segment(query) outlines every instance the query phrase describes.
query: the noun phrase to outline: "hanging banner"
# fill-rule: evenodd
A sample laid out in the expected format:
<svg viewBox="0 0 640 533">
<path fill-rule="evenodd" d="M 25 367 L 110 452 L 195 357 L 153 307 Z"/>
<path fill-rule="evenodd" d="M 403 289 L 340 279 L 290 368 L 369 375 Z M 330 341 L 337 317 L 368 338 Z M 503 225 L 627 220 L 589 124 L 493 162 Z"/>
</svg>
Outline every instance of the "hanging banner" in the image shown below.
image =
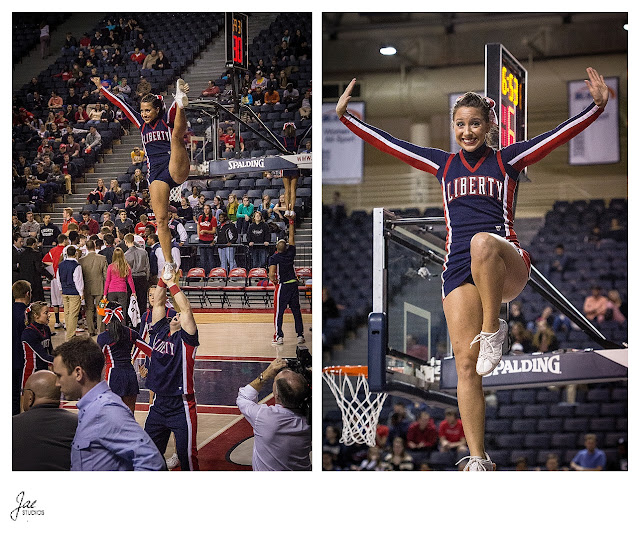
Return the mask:
<svg viewBox="0 0 640 533">
<path fill-rule="evenodd" d="M 615 77 L 605 78 L 605 82 L 609 88 L 609 99 L 605 110 L 594 123 L 577 136 L 569 141 L 569 164 L 574 165 L 603 164 L 619 163 L 620 159 L 619 124 L 619 79 Z M 593 101 L 591 94 L 583 80 L 569 82 L 568 86 L 569 106 L 569 116 L 574 116 L 580 112 Z"/>
<path fill-rule="evenodd" d="M 363 174 L 364 141 L 351 132 L 338 118 L 335 111 L 335 103 L 323 103 L 322 112 L 322 184 L 362 184 Z M 361 120 L 364 120 L 364 112 L 365 106 L 364 102 L 349 102 L 349 113 Z"/>
</svg>

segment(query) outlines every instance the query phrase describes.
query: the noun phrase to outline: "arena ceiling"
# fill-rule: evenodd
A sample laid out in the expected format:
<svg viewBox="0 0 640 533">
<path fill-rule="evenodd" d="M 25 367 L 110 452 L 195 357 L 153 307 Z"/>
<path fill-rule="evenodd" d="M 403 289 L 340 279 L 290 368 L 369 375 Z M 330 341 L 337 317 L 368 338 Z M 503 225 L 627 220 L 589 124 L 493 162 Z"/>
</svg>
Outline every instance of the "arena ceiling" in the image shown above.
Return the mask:
<svg viewBox="0 0 640 533">
<path fill-rule="evenodd" d="M 345 74 L 349 75 L 419 69 L 428 69 L 479 64 L 484 61 L 484 43 L 501 41 L 521 62 L 589 55 L 627 53 L 627 32 L 622 28 L 627 22 L 627 13 L 495 13 L 323 13 L 323 80 L 343 79 Z M 379 47 L 392 44 L 398 51 L 397 55 L 388 57 L 380 56 Z"/>
</svg>

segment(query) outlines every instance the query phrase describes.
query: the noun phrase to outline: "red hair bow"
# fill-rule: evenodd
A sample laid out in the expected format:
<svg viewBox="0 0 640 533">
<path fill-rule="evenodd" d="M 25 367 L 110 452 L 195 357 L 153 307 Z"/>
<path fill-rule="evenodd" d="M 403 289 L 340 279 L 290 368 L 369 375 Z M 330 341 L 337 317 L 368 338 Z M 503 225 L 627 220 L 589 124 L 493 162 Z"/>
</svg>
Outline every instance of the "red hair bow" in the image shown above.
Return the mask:
<svg viewBox="0 0 640 533">
<path fill-rule="evenodd" d="M 114 309 L 108 308 L 105 309 L 105 316 L 102 322 L 106 325 L 109 324 L 114 314 L 121 323 L 124 319 L 123 307 L 119 306 Z"/>
</svg>

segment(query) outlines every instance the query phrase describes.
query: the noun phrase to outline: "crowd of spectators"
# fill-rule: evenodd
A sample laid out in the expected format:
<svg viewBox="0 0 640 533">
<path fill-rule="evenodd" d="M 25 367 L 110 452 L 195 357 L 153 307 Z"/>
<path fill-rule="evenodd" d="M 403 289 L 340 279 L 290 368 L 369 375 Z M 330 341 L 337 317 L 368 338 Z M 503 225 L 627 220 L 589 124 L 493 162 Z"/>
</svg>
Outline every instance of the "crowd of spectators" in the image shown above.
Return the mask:
<svg viewBox="0 0 640 533">
<path fill-rule="evenodd" d="M 128 133 L 128 120 L 121 110 L 111 105 L 90 80 L 95 76 L 101 77 L 103 85 L 129 104 L 137 108 L 140 98 L 152 91 L 151 83 L 136 71 L 137 87 L 131 86 L 121 67 L 134 63 L 136 49 L 143 57 L 144 65 L 140 64 L 138 71 L 170 69 L 170 63 L 164 52 L 148 39 L 142 25 L 132 18 L 120 18 L 117 22 L 107 19 L 103 27 L 95 31 L 91 37 L 87 32 L 78 39 L 72 33 L 67 33 L 62 50 L 63 64 L 60 71 L 52 74 L 51 79 L 41 76 L 35 77 L 14 97 L 13 114 L 13 188 L 14 204 L 28 204 L 32 210 L 40 213 L 45 205 L 53 203 L 57 195 L 72 193 L 74 183 L 101 158 L 102 152 L 110 147 L 113 139 Z"/>
<path fill-rule="evenodd" d="M 435 422 L 430 413 L 435 411 L 439 417 L 440 409 L 431 409 L 423 404 L 416 403 L 409 407 L 399 398 L 393 405 L 393 409 L 386 421 L 379 420 L 376 431 L 375 445 L 371 447 L 355 444 L 347 446 L 340 442 L 341 426 L 330 423 L 325 425 L 322 452 L 323 470 L 374 471 L 448 470 L 463 469 L 469 454 L 461 421 L 455 408 L 449 408 L 444 411 L 444 418 Z M 587 470 L 628 470 L 627 436 L 616 436 L 614 446 L 606 451 L 597 447 L 599 437 L 593 433 L 584 433 L 584 450 L 569 451 L 561 456 L 562 450 L 540 450 L 538 465 L 515 451 L 511 462 L 499 465 L 500 469 L 550 471 Z"/>
<path fill-rule="evenodd" d="M 294 121 L 298 127 L 310 125 L 312 96 L 310 67 L 311 51 L 309 40 L 305 35 L 304 21 L 294 20 L 290 22 L 286 20 L 278 24 L 277 28 L 283 27 L 279 36 L 271 30 L 263 32 L 250 48 L 248 70 L 240 81 L 240 97 L 241 103 L 252 107 L 258 117 L 277 133 L 281 130 L 283 123 L 289 120 Z M 232 96 L 232 71 L 228 70 L 218 79 L 211 79 L 200 95 L 204 97 L 211 97 L 223 104 L 231 103 Z M 236 148 L 235 132 L 232 128 L 218 131 L 221 157 L 229 157 Z M 249 135 L 246 140 L 238 135 L 240 144 L 240 151 L 252 152 L 259 150 L 259 139 Z M 241 111 L 241 117 L 250 123 L 256 120 L 249 112 Z M 205 135 L 211 140 L 210 128 Z"/>
<path fill-rule="evenodd" d="M 376 446 L 356 445 L 346 446 L 340 442 L 340 428 L 333 425 L 326 425 L 323 446 L 323 470 L 367 470 L 371 471 L 412 470 L 431 470 L 429 459 L 432 453 L 449 454 L 452 463 L 468 454 L 464 432 L 457 411 L 452 408 L 447 409 L 443 420 L 436 425 L 426 404 L 417 406 L 417 416 L 402 402 L 397 400 L 393 405 L 393 409 L 385 423 L 379 422 L 376 429 Z"/>
<path fill-rule="evenodd" d="M 86 202 L 88 207 L 78 214 L 68 207 L 63 209 L 62 228 L 52 222 L 50 213 L 37 217 L 32 210 L 27 212 L 23 223 L 14 211 L 12 221 L 13 243 L 13 280 L 26 279 L 35 287 L 42 287 L 42 276 L 49 277 L 53 274 L 40 267 L 43 256 L 59 243 L 60 234 L 80 250 L 80 258 L 87 254 L 87 241 L 93 241 L 97 252 L 106 256 L 110 265 L 115 247 L 126 251 L 125 236 L 130 233 L 141 239 L 150 256 L 150 276 L 156 275 L 164 259 L 157 243 L 155 217 L 150 202 L 147 180 L 136 175 L 141 171 L 137 168 L 131 181 L 141 184 L 139 190 L 129 189 L 125 192 L 116 179 L 112 179 L 107 189 L 102 179 L 98 179 L 95 188 L 88 194 Z M 247 268 L 265 267 L 276 240 L 285 235 L 285 224 L 280 221 L 284 208 L 281 201 L 275 204 L 267 194 L 259 202 L 251 203 L 246 195 L 238 203 L 238 198 L 231 192 L 225 200 L 220 195 L 208 200 L 198 187 L 194 186 L 189 195 L 185 189 L 179 208 L 171 204 L 169 225 L 173 239 L 172 243 L 179 268 L 183 257 L 195 258 L 189 267 L 203 267 L 207 274 L 213 267 L 224 266 L 226 270 L 236 266 L 234 245 L 242 245 L 245 249 L 244 261 Z M 26 250 L 38 254 L 37 260 L 25 262 Z M 228 249 L 221 255 L 213 253 L 224 247 Z"/>
</svg>

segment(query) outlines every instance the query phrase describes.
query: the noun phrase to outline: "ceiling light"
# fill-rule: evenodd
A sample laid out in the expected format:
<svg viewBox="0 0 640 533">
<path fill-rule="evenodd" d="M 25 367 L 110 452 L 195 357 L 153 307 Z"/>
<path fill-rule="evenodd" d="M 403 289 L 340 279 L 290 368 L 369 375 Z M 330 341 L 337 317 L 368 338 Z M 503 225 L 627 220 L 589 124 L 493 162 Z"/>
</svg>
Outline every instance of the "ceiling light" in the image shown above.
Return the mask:
<svg viewBox="0 0 640 533">
<path fill-rule="evenodd" d="M 388 56 L 393 55 L 395 55 L 397 52 L 396 48 L 392 46 L 384 46 L 379 49 L 380 54 Z"/>
</svg>

